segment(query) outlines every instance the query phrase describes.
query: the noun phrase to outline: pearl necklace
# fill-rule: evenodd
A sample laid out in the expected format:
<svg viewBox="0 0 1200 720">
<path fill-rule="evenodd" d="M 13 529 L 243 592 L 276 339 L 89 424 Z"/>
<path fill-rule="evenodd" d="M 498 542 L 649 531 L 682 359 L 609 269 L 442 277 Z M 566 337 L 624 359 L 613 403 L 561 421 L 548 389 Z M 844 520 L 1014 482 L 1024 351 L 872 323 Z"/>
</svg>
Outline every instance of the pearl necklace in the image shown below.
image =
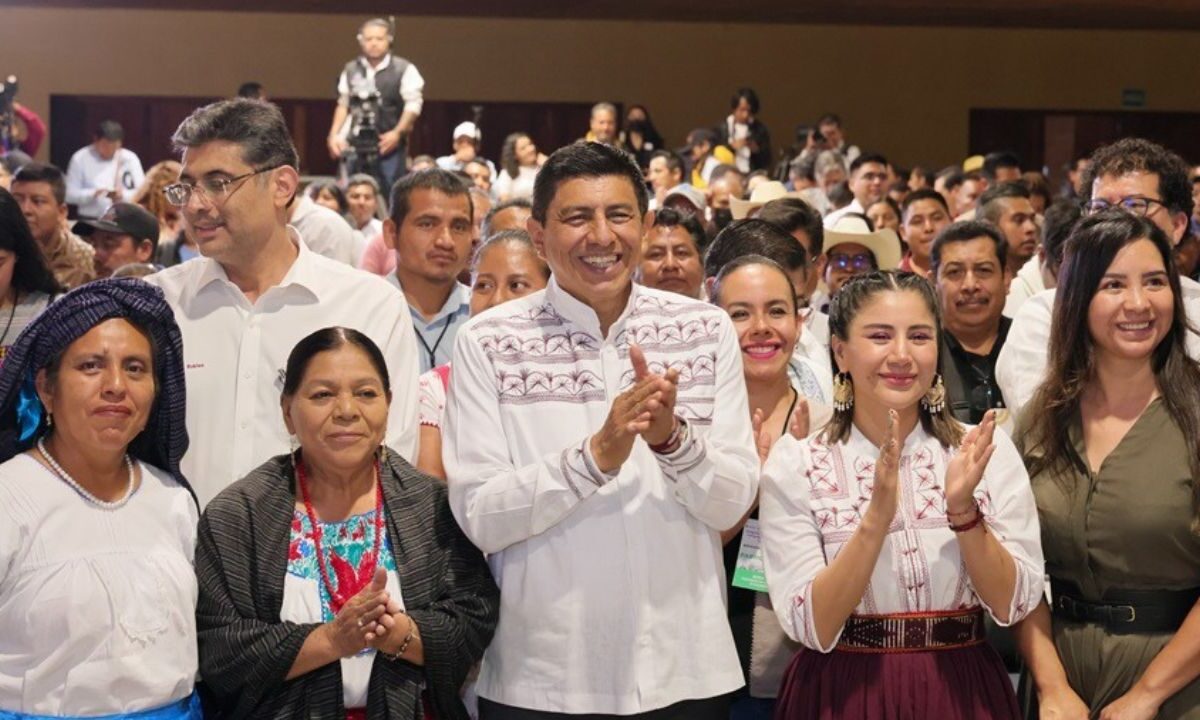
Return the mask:
<svg viewBox="0 0 1200 720">
<path fill-rule="evenodd" d="M 105 510 L 115 510 L 124 506 L 131 498 L 134 492 L 135 478 L 133 462 L 127 452 L 124 456 L 124 460 L 128 470 L 129 480 L 125 495 L 120 499 L 113 501 L 105 501 L 98 498 L 86 490 L 75 480 L 65 470 L 48 451 L 45 446 L 43 438 L 38 438 L 37 448 L 58 476 L 70 486 L 82 497 L 87 501 Z"/>
</svg>

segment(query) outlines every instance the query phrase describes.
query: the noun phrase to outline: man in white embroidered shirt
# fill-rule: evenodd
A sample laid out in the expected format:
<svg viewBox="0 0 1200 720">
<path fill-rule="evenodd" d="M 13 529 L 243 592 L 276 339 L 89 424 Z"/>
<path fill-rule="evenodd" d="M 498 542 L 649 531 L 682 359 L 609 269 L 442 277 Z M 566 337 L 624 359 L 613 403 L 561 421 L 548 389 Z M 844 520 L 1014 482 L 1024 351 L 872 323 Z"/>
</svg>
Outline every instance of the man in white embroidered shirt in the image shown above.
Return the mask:
<svg viewBox="0 0 1200 720">
<path fill-rule="evenodd" d="M 457 334 L 443 447 L 452 510 L 469 538 L 486 552 L 503 594 L 499 627 L 484 659 L 478 685 L 482 720 L 541 719 L 572 717 L 728 718 L 727 694 L 744 685 L 725 613 L 719 532 L 735 524 L 751 506 L 757 486 L 757 470 L 738 346 L 729 318 L 704 302 L 632 284 L 649 204 L 640 171 L 628 154 L 604 145 L 580 142 L 557 151 L 543 166 L 535 185 L 530 234 L 554 273 L 548 288 L 473 317 Z"/>
<path fill-rule="evenodd" d="M 202 107 L 182 122 L 172 139 L 183 160 L 180 181 L 166 188 L 168 200 L 180 207 L 186 230 L 195 240 L 202 256 L 145 278 L 162 288 L 182 330 L 187 376 L 187 423 L 190 445 L 181 465 L 203 505 L 224 488 L 276 454 L 288 452 L 289 442 L 279 406 L 285 362 L 294 345 L 309 333 L 328 326 L 346 326 L 363 332 L 383 348 L 395 393 L 388 420 L 387 444 L 407 457 L 415 457 L 417 354 L 405 297 L 382 279 L 312 252 L 286 220 L 298 186 L 297 153 L 278 107 L 259 101 L 233 99 Z"/>
</svg>

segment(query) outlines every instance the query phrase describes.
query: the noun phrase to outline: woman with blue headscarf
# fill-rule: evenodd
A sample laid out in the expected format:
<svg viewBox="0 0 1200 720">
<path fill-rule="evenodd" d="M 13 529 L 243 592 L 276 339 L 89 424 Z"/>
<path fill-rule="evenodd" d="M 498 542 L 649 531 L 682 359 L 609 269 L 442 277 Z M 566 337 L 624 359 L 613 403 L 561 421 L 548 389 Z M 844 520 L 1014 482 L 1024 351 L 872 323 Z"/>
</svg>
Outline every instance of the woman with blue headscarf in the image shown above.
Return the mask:
<svg viewBox="0 0 1200 720">
<path fill-rule="evenodd" d="M 0 720 L 76 717 L 135 718 L 139 720 L 196 720 L 202 716 L 193 686 L 197 668 L 195 613 L 197 587 L 192 565 L 198 510 L 189 486 L 179 472 L 179 461 L 187 446 L 181 335 L 159 289 L 134 279 L 111 279 L 90 283 L 62 297 L 25 329 L 0 366 Z"/>
</svg>

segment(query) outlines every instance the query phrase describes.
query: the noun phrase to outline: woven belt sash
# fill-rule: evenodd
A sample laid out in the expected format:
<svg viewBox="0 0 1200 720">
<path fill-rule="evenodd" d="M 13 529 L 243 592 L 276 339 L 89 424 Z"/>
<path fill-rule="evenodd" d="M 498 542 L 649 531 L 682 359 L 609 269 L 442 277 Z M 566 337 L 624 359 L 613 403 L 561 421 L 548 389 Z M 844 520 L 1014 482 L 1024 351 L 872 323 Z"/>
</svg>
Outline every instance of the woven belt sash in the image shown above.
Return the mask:
<svg viewBox="0 0 1200 720">
<path fill-rule="evenodd" d="M 957 649 L 977 645 L 985 641 L 985 628 L 983 610 L 977 607 L 958 611 L 879 615 L 853 615 L 847 619 L 837 650 L 865 653 L 894 653 Z"/>
</svg>

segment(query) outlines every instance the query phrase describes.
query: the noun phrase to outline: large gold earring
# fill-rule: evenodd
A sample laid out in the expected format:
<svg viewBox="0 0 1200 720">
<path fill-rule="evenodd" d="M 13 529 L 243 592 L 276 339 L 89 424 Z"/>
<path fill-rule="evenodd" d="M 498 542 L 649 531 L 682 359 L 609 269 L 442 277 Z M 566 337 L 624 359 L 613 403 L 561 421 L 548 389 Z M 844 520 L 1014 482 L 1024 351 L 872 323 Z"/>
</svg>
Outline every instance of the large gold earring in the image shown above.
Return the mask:
<svg viewBox="0 0 1200 720">
<path fill-rule="evenodd" d="M 852 382 L 848 373 L 840 372 L 834 376 L 833 383 L 833 406 L 835 410 L 842 412 L 850 410 L 854 404 L 854 391 Z"/>
<path fill-rule="evenodd" d="M 921 399 L 922 406 L 928 411 L 930 415 L 935 415 L 941 413 L 945 406 L 946 389 L 941 374 L 939 373 L 934 375 L 934 381 L 929 390 L 925 393 Z"/>
</svg>

